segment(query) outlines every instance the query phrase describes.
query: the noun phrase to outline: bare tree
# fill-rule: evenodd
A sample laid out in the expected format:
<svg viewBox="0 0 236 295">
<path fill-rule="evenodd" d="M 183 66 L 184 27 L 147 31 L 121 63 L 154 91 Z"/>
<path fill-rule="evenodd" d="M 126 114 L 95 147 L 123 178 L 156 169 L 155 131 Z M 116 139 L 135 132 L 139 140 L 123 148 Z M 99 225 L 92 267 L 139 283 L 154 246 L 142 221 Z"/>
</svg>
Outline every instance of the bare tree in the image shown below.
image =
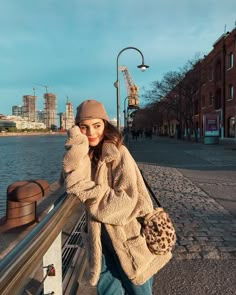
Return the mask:
<svg viewBox="0 0 236 295">
<path fill-rule="evenodd" d="M 149 103 L 148 108 L 155 109 L 155 115 L 160 117 L 156 119 L 159 123 L 166 121 L 168 122 L 168 129 L 171 122 L 174 118 L 178 123 L 178 138 L 182 138 L 184 127 L 187 132 L 188 139 L 190 139 L 193 131 L 197 140 L 197 129 L 193 122 L 194 114 L 199 110 L 196 110 L 199 106 L 197 93 L 202 82 L 201 76 L 201 60 L 198 53 L 195 58 L 185 64 L 185 66 L 177 71 L 171 71 L 165 74 L 161 81 L 154 81 L 150 90 L 145 91 L 143 96 Z"/>
</svg>

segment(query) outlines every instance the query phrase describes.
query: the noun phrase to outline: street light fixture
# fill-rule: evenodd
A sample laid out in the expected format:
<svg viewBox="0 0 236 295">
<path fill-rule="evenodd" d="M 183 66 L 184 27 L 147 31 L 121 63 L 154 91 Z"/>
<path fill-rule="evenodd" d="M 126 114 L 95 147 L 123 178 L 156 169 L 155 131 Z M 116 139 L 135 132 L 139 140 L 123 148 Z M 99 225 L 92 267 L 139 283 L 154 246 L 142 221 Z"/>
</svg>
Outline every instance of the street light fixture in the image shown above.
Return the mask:
<svg viewBox="0 0 236 295">
<path fill-rule="evenodd" d="M 126 50 L 131 49 L 135 50 L 139 52 L 142 58 L 142 62 L 141 65 L 136 66 L 142 70 L 140 71 L 145 71 L 145 70 L 150 67 L 144 63 L 144 57 L 142 53 L 138 48 L 132 47 L 127 47 L 123 49 L 118 53 L 116 61 L 116 66 L 117 78 L 115 83 L 114 84 L 115 88 L 116 86 L 117 105 L 117 129 L 120 130 L 120 93 L 119 76 L 119 69 L 118 62 L 120 54 Z"/>
</svg>

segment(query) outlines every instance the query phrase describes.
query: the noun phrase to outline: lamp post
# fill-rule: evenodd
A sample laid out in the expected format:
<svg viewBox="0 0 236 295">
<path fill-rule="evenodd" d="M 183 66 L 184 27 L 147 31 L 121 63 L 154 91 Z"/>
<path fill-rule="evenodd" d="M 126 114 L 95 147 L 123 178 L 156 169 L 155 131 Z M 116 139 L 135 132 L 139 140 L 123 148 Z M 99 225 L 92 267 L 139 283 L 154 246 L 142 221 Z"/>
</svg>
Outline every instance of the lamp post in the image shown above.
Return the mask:
<svg viewBox="0 0 236 295">
<path fill-rule="evenodd" d="M 124 114 L 124 127 L 127 127 L 127 119 L 128 111 L 126 111 L 126 103 L 127 99 L 131 96 L 127 96 L 124 100 L 124 112 L 123 110 Z"/>
<path fill-rule="evenodd" d="M 142 70 L 140 71 L 145 71 L 149 66 L 144 64 L 144 57 L 142 53 L 138 48 L 132 47 L 127 47 L 123 49 L 118 53 L 116 61 L 116 70 L 117 78 L 115 83 L 114 84 L 115 88 L 116 87 L 117 107 L 117 129 L 120 130 L 120 93 L 119 76 L 119 68 L 118 64 L 120 54 L 126 50 L 131 49 L 135 50 L 139 52 L 142 58 L 142 62 L 140 65 L 136 66 Z"/>
</svg>

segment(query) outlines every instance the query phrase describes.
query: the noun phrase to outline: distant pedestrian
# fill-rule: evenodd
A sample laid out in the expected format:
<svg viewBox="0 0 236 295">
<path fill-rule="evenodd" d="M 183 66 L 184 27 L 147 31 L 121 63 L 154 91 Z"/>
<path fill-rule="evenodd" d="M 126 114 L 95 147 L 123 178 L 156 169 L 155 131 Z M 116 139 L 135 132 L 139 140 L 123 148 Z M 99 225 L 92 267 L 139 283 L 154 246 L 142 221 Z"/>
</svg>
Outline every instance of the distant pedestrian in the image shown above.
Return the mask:
<svg viewBox="0 0 236 295">
<path fill-rule="evenodd" d="M 86 100 L 77 107 L 76 125 L 69 130 L 66 145 L 66 151 L 63 162 L 64 179 L 67 193 L 75 195 L 85 205 L 87 216 L 87 223 L 83 233 L 83 241 L 88 254 L 90 277 L 90 282 L 93 286 L 97 285 L 98 295 L 116 295 L 120 294 L 139 295 L 151 295 L 153 276 L 171 257 L 171 252 L 161 256 L 152 254 L 148 249 L 145 238 L 141 233 L 141 226 L 137 219 L 153 211 L 153 205 L 137 165 L 129 152 L 122 142 L 122 137 L 118 130 L 110 123 L 104 107 L 100 102 L 93 100 Z"/>
<path fill-rule="evenodd" d="M 153 139 L 152 138 L 152 130 L 150 129 L 146 129 L 145 132 L 145 138 Z"/>
<path fill-rule="evenodd" d="M 132 134 L 132 138 L 133 140 L 137 140 L 138 138 L 138 133 L 134 128 L 131 132 Z"/>
</svg>

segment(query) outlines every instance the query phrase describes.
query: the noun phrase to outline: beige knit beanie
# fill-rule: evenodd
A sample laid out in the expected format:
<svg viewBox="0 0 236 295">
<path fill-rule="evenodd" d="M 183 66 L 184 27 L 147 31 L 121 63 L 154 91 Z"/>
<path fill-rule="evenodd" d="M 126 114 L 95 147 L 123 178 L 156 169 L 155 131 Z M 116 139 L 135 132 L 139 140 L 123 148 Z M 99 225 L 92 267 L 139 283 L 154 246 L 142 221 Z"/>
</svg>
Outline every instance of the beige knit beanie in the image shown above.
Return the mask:
<svg viewBox="0 0 236 295">
<path fill-rule="evenodd" d="M 109 120 L 109 118 L 103 105 L 103 104 L 95 100 L 86 100 L 77 107 L 77 112 L 75 120 L 76 125 L 77 124 L 83 120 L 88 119 L 103 119 L 107 121 Z"/>
</svg>

